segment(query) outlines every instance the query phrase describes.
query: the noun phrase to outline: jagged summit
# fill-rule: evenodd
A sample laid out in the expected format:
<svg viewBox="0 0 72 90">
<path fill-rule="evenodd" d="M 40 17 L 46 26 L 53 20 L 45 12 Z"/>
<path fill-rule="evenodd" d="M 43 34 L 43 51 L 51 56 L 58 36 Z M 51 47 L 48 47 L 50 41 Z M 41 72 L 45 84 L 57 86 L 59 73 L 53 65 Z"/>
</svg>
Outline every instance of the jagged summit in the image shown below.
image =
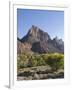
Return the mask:
<svg viewBox="0 0 72 90">
<path fill-rule="evenodd" d="M 32 25 L 32 26 L 29 30 L 26 36 L 23 37 L 21 41 L 23 42 L 28 41 L 30 43 L 32 43 L 42 41 L 46 41 L 51 40 L 51 39 L 47 32 L 45 32 L 36 26 Z"/>
<path fill-rule="evenodd" d="M 31 52 L 29 51 L 40 53 L 53 53 L 57 52 L 60 53 L 64 53 L 64 41 L 63 43 L 62 39 L 58 39 L 58 37 L 56 37 L 53 39 L 51 39 L 50 35 L 46 32 L 45 32 L 41 29 L 38 27 L 34 25 L 32 25 L 27 34 L 25 35 L 27 36 L 25 36 L 21 39 L 18 38 L 18 50 L 19 52 L 17 53 L 22 52 L 22 53 L 27 51 Z"/>
<path fill-rule="evenodd" d="M 52 40 L 59 44 L 63 44 L 64 43 L 62 39 L 59 39 L 57 36 Z"/>
<path fill-rule="evenodd" d="M 37 34 L 40 29 L 36 26 L 32 25 L 32 26 L 29 30 L 28 35 L 31 35 L 35 37 L 36 35 L 37 37 Z"/>
</svg>

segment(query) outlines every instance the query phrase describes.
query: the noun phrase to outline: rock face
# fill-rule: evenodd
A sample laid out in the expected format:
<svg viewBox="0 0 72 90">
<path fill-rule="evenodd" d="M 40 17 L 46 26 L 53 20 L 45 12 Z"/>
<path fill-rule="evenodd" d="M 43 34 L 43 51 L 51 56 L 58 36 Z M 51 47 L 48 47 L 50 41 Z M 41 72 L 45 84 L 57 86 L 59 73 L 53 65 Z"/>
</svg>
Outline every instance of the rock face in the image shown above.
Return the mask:
<svg viewBox="0 0 72 90">
<path fill-rule="evenodd" d="M 17 41 L 17 51 L 18 53 L 31 52 L 29 51 L 33 52 L 42 53 L 48 53 L 46 52 L 50 53 L 59 52 L 60 53 L 64 53 L 64 41 L 63 43 L 62 39 L 59 39 L 56 37 L 52 40 L 47 32 L 45 32 L 39 28 L 33 25 L 32 26 L 29 30 L 26 36 L 25 36 L 21 39 L 18 38 Z"/>
<path fill-rule="evenodd" d="M 17 43 L 17 53 L 20 54 L 18 53 L 30 52 L 31 50 L 31 45 L 30 44 L 25 42 L 26 43 L 22 43 L 18 38 Z"/>
<path fill-rule="evenodd" d="M 56 36 L 53 40 L 53 42 L 54 46 L 58 48 L 59 50 L 64 51 L 64 41 L 63 43 L 62 39 L 58 39 Z"/>
<path fill-rule="evenodd" d="M 43 31 L 39 28 L 33 25 L 32 25 L 31 29 L 29 31 L 26 36 L 24 36 L 21 40 L 22 42 L 26 42 L 25 41 L 31 44 L 35 43 L 33 42 L 38 42 L 43 41 L 41 42 L 50 40 L 50 36 L 45 32 Z"/>
</svg>

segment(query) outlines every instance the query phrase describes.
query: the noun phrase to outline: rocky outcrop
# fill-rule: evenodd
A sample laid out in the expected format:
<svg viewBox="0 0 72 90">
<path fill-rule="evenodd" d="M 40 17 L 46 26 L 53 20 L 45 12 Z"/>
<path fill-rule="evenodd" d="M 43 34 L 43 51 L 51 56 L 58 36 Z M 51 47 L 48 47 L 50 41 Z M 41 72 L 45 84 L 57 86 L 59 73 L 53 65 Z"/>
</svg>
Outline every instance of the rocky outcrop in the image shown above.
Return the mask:
<svg viewBox="0 0 72 90">
<path fill-rule="evenodd" d="M 22 41 L 17 40 L 17 52 L 18 54 L 27 52 L 31 52 L 31 45 L 30 44 L 25 42 L 25 43 L 20 42 Z"/>
<path fill-rule="evenodd" d="M 51 79 L 64 78 L 64 71 L 62 70 L 57 71 L 53 71 L 52 72 L 51 67 L 47 66 L 38 66 L 38 67 L 24 68 L 24 71 L 22 68 L 22 70 L 18 72 L 17 79 L 18 80 L 34 80 L 47 79 Z"/>
</svg>

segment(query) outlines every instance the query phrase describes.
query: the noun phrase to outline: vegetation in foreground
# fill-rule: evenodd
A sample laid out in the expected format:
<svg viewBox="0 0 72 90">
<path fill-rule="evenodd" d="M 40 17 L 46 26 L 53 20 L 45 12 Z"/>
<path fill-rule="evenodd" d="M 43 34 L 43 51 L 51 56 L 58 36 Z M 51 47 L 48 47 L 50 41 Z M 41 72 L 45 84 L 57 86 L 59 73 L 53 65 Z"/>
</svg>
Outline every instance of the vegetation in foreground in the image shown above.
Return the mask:
<svg viewBox="0 0 72 90">
<path fill-rule="evenodd" d="M 26 77 L 28 78 L 23 78 L 27 80 L 27 79 L 35 79 L 39 78 L 37 79 L 41 79 L 39 77 L 40 77 L 42 76 L 37 76 L 38 75 L 39 75 L 43 74 L 43 78 L 42 79 L 44 78 L 44 79 L 47 78 L 45 79 L 49 78 L 49 73 L 51 75 L 50 79 L 52 77 L 56 78 L 60 76 L 59 75 L 61 75 L 61 74 L 59 74 L 59 71 L 61 73 L 61 71 L 63 76 L 64 72 L 63 73 L 64 68 L 64 55 L 62 54 L 57 53 L 51 54 L 45 53 L 47 54 L 38 54 L 28 53 L 24 53 L 22 54 L 18 54 L 17 59 L 17 72 L 18 76 L 22 77 Z M 33 78 L 32 77 L 34 77 L 36 75 L 36 77 L 38 78 Z M 31 76 L 33 76 L 30 78 L 29 77 Z M 44 76 L 45 74 L 45 77 Z M 21 78 L 20 79 L 21 81 Z"/>
</svg>

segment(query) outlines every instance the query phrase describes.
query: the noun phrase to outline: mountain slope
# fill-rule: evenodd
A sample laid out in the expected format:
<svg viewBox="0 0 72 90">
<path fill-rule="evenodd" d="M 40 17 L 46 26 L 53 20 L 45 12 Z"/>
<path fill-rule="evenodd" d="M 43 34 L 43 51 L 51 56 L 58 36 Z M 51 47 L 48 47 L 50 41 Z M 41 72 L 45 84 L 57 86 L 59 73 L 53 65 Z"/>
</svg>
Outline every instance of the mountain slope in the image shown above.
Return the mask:
<svg viewBox="0 0 72 90">
<path fill-rule="evenodd" d="M 39 28 L 33 25 L 31 26 L 33 27 L 31 27 L 26 35 L 27 36 L 25 36 L 20 40 L 21 39 L 17 39 L 18 41 L 17 40 L 18 44 L 17 42 L 18 50 L 17 49 L 18 53 L 22 53 L 32 51 L 32 52 L 43 53 L 56 53 L 54 52 L 64 53 L 64 41 L 63 43 L 62 39 L 58 39 L 57 37 L 52 40 L 50 36 L 47 32 L 45 32 Z"/>
<path fill-rule="evenodd" d="M 31 44 L 35 42 L 46 41 L 50 39 L 51 39 L 49 35 L 45 32 L 43 31 L 39 28 L 33 25 L 32 26 L 26 36 L 24 36 L 21 40 L 22 42 L 26 42 L 25 41 L 30 43 Z"/>
</svg>

